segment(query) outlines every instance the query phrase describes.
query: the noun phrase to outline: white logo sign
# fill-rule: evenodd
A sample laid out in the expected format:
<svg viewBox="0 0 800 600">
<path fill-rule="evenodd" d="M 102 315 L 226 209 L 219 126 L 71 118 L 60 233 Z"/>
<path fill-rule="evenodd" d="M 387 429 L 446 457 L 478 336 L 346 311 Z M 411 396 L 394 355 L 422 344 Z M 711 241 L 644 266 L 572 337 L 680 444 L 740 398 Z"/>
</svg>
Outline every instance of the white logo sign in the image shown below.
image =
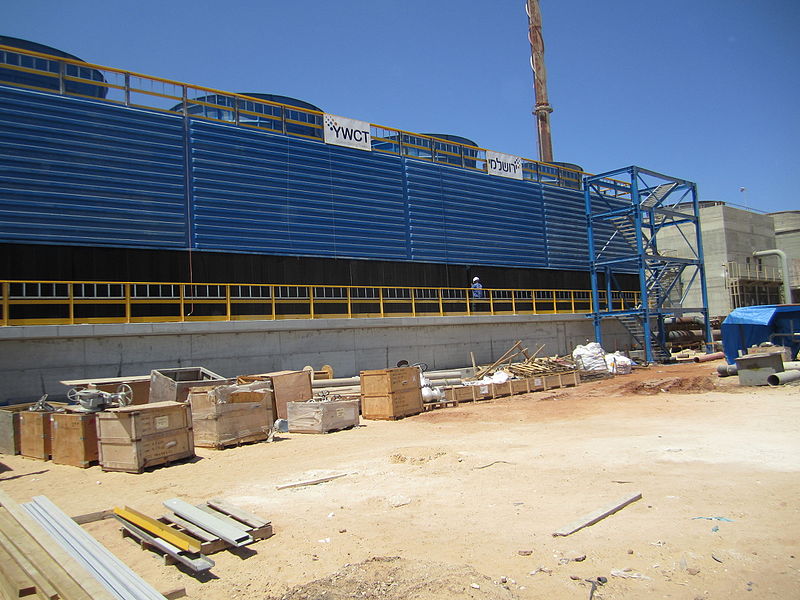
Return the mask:
<svg viewBox="0 0 800 600">
<path fill-rule="evenodd" d="M 522 159 L 519 157 L 487 150 L 486 154 L 487 168 L 488 174 L 521 180 L 523 179 L 522 170 Z"/>
<path fill-rule="evenodd" d="M 371 143 L 370 124 L 365 122 L 324 113 L 324 139 L 325 143 L 371 151 Z"/>
</svg>

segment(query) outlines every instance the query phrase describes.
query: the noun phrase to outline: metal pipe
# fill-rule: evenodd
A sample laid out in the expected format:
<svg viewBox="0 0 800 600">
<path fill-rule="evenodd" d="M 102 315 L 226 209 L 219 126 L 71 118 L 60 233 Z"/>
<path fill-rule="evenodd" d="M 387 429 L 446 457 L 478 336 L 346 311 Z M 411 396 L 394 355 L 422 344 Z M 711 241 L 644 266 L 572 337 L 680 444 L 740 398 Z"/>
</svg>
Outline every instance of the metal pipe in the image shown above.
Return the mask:
<svg viewBox="0 0 800 600">
<path fill-rule="evenodd" d="M 800 381 L 800 370 L 792 370 L 774 374 L 767 376 L 767 383 L 771 386 L 776 386 L 795 381 Z"/>
<path fill-rule="evenodd" d="M 730 365 L 724 364 L 726 365 L 721 365 L 717 366 L 717 372 L 719 377 L 724 377 L 736 375 L 738 372 L 738 366 L 734 364 L 735 365 Z"/>
<path fill-rule="evenodd" d="M 753 252 L 753 257 L 769 256 L 774 255 L 779 257 L 781 262 L 783 287 L 784 304 L 791 304 L 791 289 L 789 279 L 789 272 L 788 261 L 785 253 L 779 249 L 771 249 Z"/>
<path fill-rule="evenodd" d="M 697 363 L 710 361 L 725 358 L 725 354 L 722 352 L 716 352 L 718 353 L 707 354 L 699 356 L 694 356 L 693 361 Z"/>
</svg>

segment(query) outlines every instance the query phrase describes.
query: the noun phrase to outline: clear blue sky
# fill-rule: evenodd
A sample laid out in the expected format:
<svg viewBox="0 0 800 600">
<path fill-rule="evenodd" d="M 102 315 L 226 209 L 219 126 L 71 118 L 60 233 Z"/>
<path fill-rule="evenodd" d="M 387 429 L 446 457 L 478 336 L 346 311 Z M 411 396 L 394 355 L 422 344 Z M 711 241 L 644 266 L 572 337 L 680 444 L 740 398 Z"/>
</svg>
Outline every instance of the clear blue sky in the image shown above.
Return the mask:
<svg viewBox="0 0 800 600">
<path fill-rule="evenodd" d="M 51 45 L 91 62 L 230 91 L 279 93 L 307 100 L 329 112 L 417 132 L 455 133 L 473 139 L 482 147 L 538 159 L 532 110 L 533 98 L 524 0 L 196 0 L 192 2 L 92 0 L 0 0 L 3 18 L 0 33 Z M 634 164 L 698 182 L 701 199 L 728 201 L 768 211 L 800 210 L 800 197 L 795 175 L 800 158 L 800 0 L 542 0 L 555 159 L 579 164 L 594 174 Z"/>
</svg>

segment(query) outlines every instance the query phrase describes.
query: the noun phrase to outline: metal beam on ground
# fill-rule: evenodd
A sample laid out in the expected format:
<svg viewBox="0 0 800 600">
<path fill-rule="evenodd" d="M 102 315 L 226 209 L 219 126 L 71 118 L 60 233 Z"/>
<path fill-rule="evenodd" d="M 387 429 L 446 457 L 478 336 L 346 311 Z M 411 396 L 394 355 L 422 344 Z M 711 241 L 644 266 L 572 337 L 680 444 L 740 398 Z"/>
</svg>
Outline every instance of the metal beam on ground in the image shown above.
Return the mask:
<svg viewBox="0 0 800 600">
<path fill-rule="evenodd" d="M 239 528 L 233 526 L 219 518 L 208 514 L 196 507 L 179 499 L 175 498 L 163 502 L 164 506 L 172 511 L 176 514 L 194 523 L 203 529 L 217 536 L 234 546 L 239 547 L 254 542 L 252 536 L 245 531 L 243 526 Z"/>
</svg>

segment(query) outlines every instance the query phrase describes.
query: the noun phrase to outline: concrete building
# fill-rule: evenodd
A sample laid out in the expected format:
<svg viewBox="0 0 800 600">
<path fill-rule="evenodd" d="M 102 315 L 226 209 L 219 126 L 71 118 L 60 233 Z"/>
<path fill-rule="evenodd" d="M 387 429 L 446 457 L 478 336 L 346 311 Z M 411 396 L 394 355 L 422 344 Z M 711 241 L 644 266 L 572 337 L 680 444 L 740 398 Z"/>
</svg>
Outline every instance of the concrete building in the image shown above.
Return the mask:
<svg viewBox="0 0 800 600">
<path fill-rule="evenodd" d="M 781 234 L 790 263 L 800 263 L 800 214 L 797 222 L 785 220 L 782 215 L 790 213 L 765 214 L 715 201 L 702 202 L 700 212 L 709 304 L 709 314 L 713 316 L 724 316 L 740 306 L 782 303 L 782 270 L 778 257 L 754 257 L 752 252 L 778 248 L 778 230 L 786 232 Z M 681 240 L 678 226 L 677 230 L 661 237 L 661 252 L 677 251 L 680 256 Z M 699 290 L 691 290 L 685 300 L 688 304 L 699 303 Z M 681 280 L 681 287 L 686 287 L 688 281 Z"/>
<path fill-rule="evenodd" d="M 775 228 L 776 248 L 781 250 L 786 254 L 789 268 L 789 281 L 792 292 L 792 302 L 800 303 L 800 211 L 784 211 L 771 214 L 775 222 Z"/>
</svg>

